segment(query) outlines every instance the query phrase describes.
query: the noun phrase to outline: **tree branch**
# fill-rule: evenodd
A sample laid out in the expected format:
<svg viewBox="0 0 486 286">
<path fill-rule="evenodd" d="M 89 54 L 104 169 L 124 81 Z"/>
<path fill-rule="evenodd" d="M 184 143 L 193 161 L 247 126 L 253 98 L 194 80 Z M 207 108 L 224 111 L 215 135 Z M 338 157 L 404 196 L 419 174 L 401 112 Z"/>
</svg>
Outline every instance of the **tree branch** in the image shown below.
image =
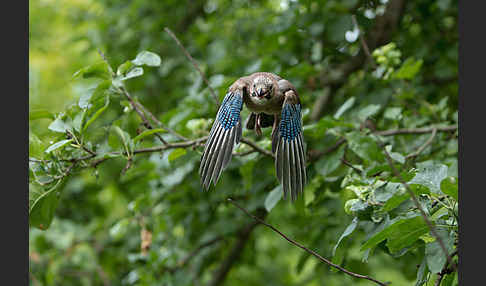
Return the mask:
<svg viewBox="0 0 486 286">
<path fill-rule="evenodd" d="M 443 241 L 439 235 L 438 235 L 434 226 L 427 216 L 425 212 L 421 206 L 415 194 L 408 185 L 403 177 L 398 171 L 393 164 L 392 159 L 390 155 L 387 151 L 383 142 L 381 142 L 381 146 L 386 156 L 387 161 L 391 168 L 395 176 L 399 178 L 400 182 L 404 185 L 412 200 L 414 204 L 419 211 L 421 215 L 425 221 L 429 229 L 432 234 L 437 240 L 439 244 L 442 251 L 446 257 L 449 264 L 455 271 L 458 270 L 456 266 L 448 252 Z"/>
<path fill-rule="evenodd" d="M 170 37 L 172 37 L 177 44 L 182 50 L 187 58 L 190 60 L 194 67 L 199 73 L 206 84 L 214 100 L 218 107 L 219 109 L 219 99 L 215 91 L 211 87 L 209 82 L 204 74 L 199 67 L 197 63 L 192 57 L 172 31 L 167 27 L 163 29 L 168 33 Z"/>
<path fill-rule="evenodd" d="M 434 139 L 437 132 L 437 129 L 435 128 L 433 128 L 432 133 L 428 140 L 414 152 L 406 156 L 406 159 L 411 158 L 417 157 L 425 148 L 433 142 L 433 138 Z"/>
<path fill-rule="evenodd" d="M 255 221 L 264 225 L 272 230 L 277 233 L 289 242 L 294 245 L 300 248 L 319 259 L 321 261 L 353 277 L 362 279 L 366 279 L 374 282 L 379 285 L 385 286 L 389 284 L 377 280 L 368 276 L 363 275 L 352 272 L 338 265 L 333 263 L 312 250 L 311 250 L 297 242 L 288 237 L 280 231 L 271 225 L 267 223 L 262 219 L 250 213 L 233 200 L 230 198 L 226 199 L 242 211 L 247 215 L 255 220 Z"/>
</svg>

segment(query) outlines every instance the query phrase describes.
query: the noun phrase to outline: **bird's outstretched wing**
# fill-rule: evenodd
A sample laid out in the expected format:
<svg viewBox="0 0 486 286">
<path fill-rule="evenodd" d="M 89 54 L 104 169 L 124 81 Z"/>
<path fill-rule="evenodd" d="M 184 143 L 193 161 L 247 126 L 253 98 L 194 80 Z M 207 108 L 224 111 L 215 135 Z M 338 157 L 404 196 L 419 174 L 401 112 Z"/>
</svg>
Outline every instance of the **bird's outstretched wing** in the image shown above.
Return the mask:
<svg viewBox="0 0 486 286">
<path fill-rule="evenodd" d="M 283 186 L 284 200 L 289 192 L 294 201 L 300 193 L 302 193 L 306 181 L 305 158 L 304 144 L 302 131 L 301 108 L 297 94 L 292 90 L 288 90 L 285 95 L 281 116 L 281 120 L 278 127 L 272 138 L 272 150 L 276 156 L 275 163 L 276 172 L 278 179 Z"/>
<path fill-rule="evenodd" d="M 216 184 L 222 172 L 230 161 L 234 145 L 239 143 L 241 138 L 242 130 L 240 114 L 243 104 L 243 90 L 239 89 L 231 91 L 231 89 L 226 95 L 220 107 L 206 143 L 200 165 L 199 173 L 203 189 L 209 189 L 211 182 Z"/>
</svg>

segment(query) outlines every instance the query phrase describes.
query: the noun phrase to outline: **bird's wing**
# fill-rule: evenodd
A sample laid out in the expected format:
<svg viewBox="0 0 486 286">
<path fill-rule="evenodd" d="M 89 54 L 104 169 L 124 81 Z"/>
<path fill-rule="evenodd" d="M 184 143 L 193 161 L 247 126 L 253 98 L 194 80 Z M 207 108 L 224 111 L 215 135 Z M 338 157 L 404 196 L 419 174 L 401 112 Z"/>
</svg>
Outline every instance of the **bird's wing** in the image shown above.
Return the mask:
<svg viewBox="0 0 486 286">
<path fill-rule="evenodd" d="M 276 154 L 275 166 L 278 179 L 283 186 L 284 200 L 290 191 L 291 199 L 295 200 L 299 194 L 303 192 L 303 189 L 306 183 L 305 156 L 304 140 L 302 131 L 301 106 L 297 94 L 292 90 L 285 91 L 285 97 L 281 114 L 281 119 L 277 131 L 273 133 L 272 144 L 272 151 Z"/>
<path fill-rule="evenodd" d="M 234 145 L 239 143 L 241 138 L 242 130 L 240 114 L 243 104 L 243 95 L 244 89 L 240 88 L 235 89 L 231 89 L 226 95 L 220 107 L 205 145 L 199 171 L 201 182 L 204 189 L 209 189 L 211 182 L 216 184 L 222 172 L 230 161 Z"/>
</svg>

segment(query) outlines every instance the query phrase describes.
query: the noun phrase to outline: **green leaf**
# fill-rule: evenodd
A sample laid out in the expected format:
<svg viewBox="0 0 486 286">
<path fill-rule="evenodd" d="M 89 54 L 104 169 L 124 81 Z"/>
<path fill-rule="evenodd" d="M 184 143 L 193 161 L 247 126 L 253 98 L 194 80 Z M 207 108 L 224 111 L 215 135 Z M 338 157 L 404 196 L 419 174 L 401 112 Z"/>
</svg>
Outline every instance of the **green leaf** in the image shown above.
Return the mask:
<svg viewBox="0 0 486 286">
<path fill-rule="evenodd" d="M 393 229 L 393 231 L 388 235 L 386 244 L 389 249 L 391 253 L 396 253 L 402 249 L 411 245 L 417 241 L 421 236 L 429 231 L 427 224 L 425 222 L 421 216 L 417 216 L 417 217 L 407 220 L 398 227 Z"/>
<path fill-rule="evenodd" d="M 353 106 L 355 102 L 355 97 L 352 97 L 347 100 L 346 101 L 337 111 L 334 115 L 334 119 L 337 119 L 341 117 L 341 115 Z"/>
<path fill-rule="evenodd" d="M 393 77 L 399 79 L 413 79 L 420 70 L 421 67 L 423 63 L 423 60 L 416 60 L 413 58 L 408 58 L 402 65 L 394 74 Z"/>
<path fill-rule="evenodd" d="M 283 186 L 279 185 L 273 189 L 266 197 L 264 204 L 265 208 L 268 211 L 266 212 L 270 212 L 281 199 L 283 196 L 283 192 L 282 187 Z"/>
<path fill-rule="evenodd" d="M 342 164 L 341 159 L 342 158 L 344 154 L 345 146 L 343 145 L 339 147 L 339 149 L 335 152 L 334 152 L 327 156 L 325 156 L 317 161 L 315 167 L 317 172 L 322 175 L 325 176 L 331 173 L 335 170 Z"/>
<path fill-rule="evenodd" d="M 402 118 L 401 111 L 402 113 L 402 108 L 400 107 L 391 107 L 386 109 L 383 116 L 384 116 L 384 118 L 392 120 L 399 120 Z"/>
<path fill-rule="evenodd" d="M 437 194 L 442 193 L 440 188 L 442 180 L 447 177 L 447 172 L 448 166 L 441 164 L 434 164 L 436 165 L 427 166 L 419 169 L 419 170 L 416 174 L 411 181 L 408 182 L 409 185 L 416 184 L 422 185 L 428 187 L 430 191 Z"/>
<path fill-rule="evenodd" d="M 131 69 L 127 74 L 118 78 L 121 81 L 123 81 L 128 79 L 137 77 L 143 75 L 144 71 L 143 72 L 143 68 L 139 67 L 134 67 L 136 68 Z"/>
<path fill-rule="evenodd" d="M 117 143 L 114 143 L 118 140 L 114 139 L 117 137 L 119 142 L 121 142 L 126 153 L 128 153 L 128 156 L 130 156 L 132 151 L 133 151 L 133 142 L 131 139 L 130 135 L 119 127 L 120 126 L 113 125 L 112 127 L 113 133 L 117 136 L 115 137 L 110 134 L 109 139 L 108 138 L 109 143 L 112 148 L 118 148 Z"/>
<path fill-rule="evenodd" d="M 132 62 L 135 65 L 160 66 L 161 62 L 161 58 L 156 54 L 152 52 L 146 51 L 141 51 Z"/>
<path fill-rule="evenodd" d="M 56 185 L 47 191 L 42 193 L 34 198 L 29 210 L 29 224 L 39 229 L 44 230 L 50 227 L 53 218 L 58 204 L 60 192 L 57 190 L 60 180 Z"/>
<path fill-rule="evenodd" d="M 185 148 L 176 148 L 169 154 L 168 158 L 169 162 L 171 162 L 184 155 L 188 152 L 187 151 Z"/>
<path fill-rule="evenodd" d="M 379 111 L 381 107 L 380 105 L 372 104 L 371 104 L 362 109 L 358 112 L 358 118 L 361 122 L 374 115 Z"/>
<path fill-rule="evenodd" d="M 122 64 L 117 68 L 117 73 L 115 73 L 119 76 L 126 74 L 133 66 L 133 63 L 130 61 L 126 61 L 126 62 Z"/>
<path fill-rule="evenodd" d="M 425 251 L 425 256 L 428 268 L 431 273 L 437 273 L 441 271 L 445 265 L 447 259 L 442 250 L 438 241 L 437 240 L 433 242 L 426 244 Z M 442 239 L 449 254 L 453 251 L 453 238 L 446 229 L 440 228 L 436 228 L 436 231 L 439 237 Z"/>
<path fill-rule="evenodd" d="M 393 160 L 398 162 L 402 164 L 406 163 L 405 162 L 405 157 L 401 154 L 397 152 L 392 152 L 392 147 L 391 145 L 387 145 L 385 148 L 388 153 Z"/>
<path fill-rule="evenodd" d="M 454 273 L 446 274 L 444 277 L 440 285 L 441 286 L 452 286 L 453 284 L 456 273 L 457 272 L 452 272 Z"/>
<path fill-rule="evenodd" d="M 133 138 L 133 142 L 135 143 L 144 138 L 155 133 L 165 133 L 166 131 L 166 130 L 162 128 L 157 128 L 159 129 L 154 129 L 146 130 L 140 134 Z"/>
<path fill-rule="evenodd" d="M 29 120 L 34 120 L 44 118 L 54 119 L 55 117 L 52 113 L 48 111 L 43 109 L 38 109 L 40 110 L 34 110 L 29 112 Z"/>
<path fill-rule="evenodd" d="M 341 235 L 333 249 L 332 254 L 334 256 L 338 247 L 343 239 L 353 233 L 358 223 L 358 218 L 356 217 L 355 216 L 351 223 L 347 227 Z"/>
<path fill-rule="evenodd" d="M 417 214 L 415 214 L 402 217 L 398 217 L 392 220 L 389 225 L 366 241 L 365 244 L 362 245 L 361 250 L 365 250 L 375 246 L 382 241 L 389 238 L 393 241 L 388 247 L 391 248 L 390 251 L 395 250 L 399 250 L 404 247 L 408 246 L 415 242 L 419 237 L 428 231 L 427 227 L 421 216 Z M 405 236 L 402 239 L 401 236 Z M 397 247 L 402 247 L 398 249 Z"/>
<path fill-rule="evenodd" d="M 108 66 L 106 62 L 102 61 L 102 62 L 97 63 L 81 69 L 74 73 L 73 78 L 77 78 L 81 76 L 84 78 L 93 78 L 110 79 L 111 77 L 110 71 Z"/>
<path fill-rule="evenodd" d="M 64 133 L 67 131 L 65 130 L 70 130 L 72 129 L 70 124 L 66 122 L 62 119 L 59 117 L 58 116 L 48 127 L 48 129 L 53 131 L 55 132 Z"/>
<path fill-rule="evenodd" d="M 457 201 L 458 201 L 458 179 L 455 177 L 447 177 L 441 181 L 440 188 L 443 193 L 453 198 Z"/>
<path fill-rule="evenodd" d="M 426 266 L 426 262 L 424 258 L 421 263 L 417 272 L 417 275 L 416 282 L 415 286 L 420 286 L 425 285 L 423 284 L 427 282 L 427 273 L 429 272 Z"/>
<path fill-rule="evenodd" d="M 92 117 L 86 122 L 83 128 L 83 131 L 86 131 L 89 126 L 108 108 L 110 101 L 109 97 L 107 94 L 105 97 L 105 105 L 96 111 Z"/>
<path fill-rule="evenodd" d="M 368 161 L 373 161 L 384 162 L 384 156 L 381 149 L 377 143 L 373 140 L 371 136 L 365 135 L 358 131 L 354 131 L 349 133 L 345 136 L 348 141 L 348 147 L 360 157 Z"/>
<path fill-rule="evenodd" d="M 62 140 L 53 144 L 50 146 L 45 150 L 45 153 L 49 153 L 66 145 L 73 141 L 73 139 L 65 139 L 67 140 Z"/>
</svg>

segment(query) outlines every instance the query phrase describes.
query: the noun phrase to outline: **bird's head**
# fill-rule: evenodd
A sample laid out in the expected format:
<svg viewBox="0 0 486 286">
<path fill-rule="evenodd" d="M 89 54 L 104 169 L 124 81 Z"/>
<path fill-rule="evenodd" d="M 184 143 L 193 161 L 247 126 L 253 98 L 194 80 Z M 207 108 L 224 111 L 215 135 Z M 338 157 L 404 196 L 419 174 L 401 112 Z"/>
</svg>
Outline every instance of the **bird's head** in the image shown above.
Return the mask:
<svg viewBox="0 0 486 286">
<path fill-rule="evenodd" d="M 269 100 L 274 94 L 274 84 L 271 79 L 265 76 L 261 75 L 254 78 L 251 86 L 250 87 L 250 94 L 254 99 L 263 100 Z"/>
</svg>

